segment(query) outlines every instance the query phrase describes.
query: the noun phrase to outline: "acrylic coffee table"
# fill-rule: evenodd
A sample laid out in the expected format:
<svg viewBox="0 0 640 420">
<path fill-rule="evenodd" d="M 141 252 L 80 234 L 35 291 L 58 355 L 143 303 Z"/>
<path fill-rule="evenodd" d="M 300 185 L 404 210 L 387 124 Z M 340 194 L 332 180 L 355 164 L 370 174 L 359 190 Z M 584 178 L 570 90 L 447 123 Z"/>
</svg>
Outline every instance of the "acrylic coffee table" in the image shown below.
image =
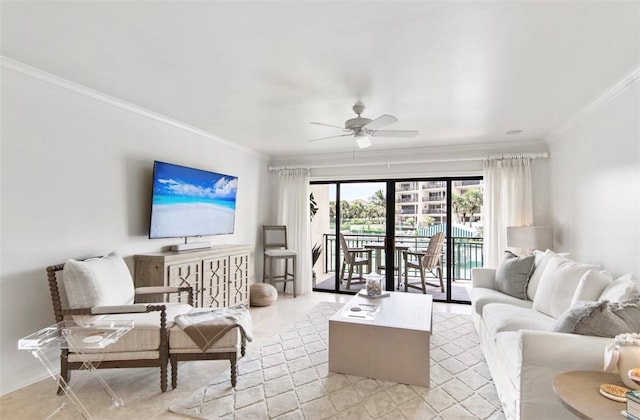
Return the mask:
<svg viewBox="0 0 640 420">
<path fill-rule="evenodd" d="M 60 389 L 85 419 L 93 418 L 78 396 L 76 391 L 60 376 L 58 368 L 54 366 L 50 359 L 50 352 L 62 349 L 70 349 L 79 356 L 85 368 L 100 384 L 110 397 L 113 404 L 117 406 L 123 405 L 123 401 L 113 390 L 97 371 L 99 361 L 95 361 L 95 353 L 113 344 L 134 327 L 134 321 L 119 321 L 115 322 L 93 321 L 81 326 L 72 321 L 62 321 L 38 331 L 23 338 L 18 341 L 18 349 L 30 351 L 33 356 L 40 361 L 50 375 L 58 384 Z M 93 361 L 84 356 L 88 353 L 92 353 Z M 56 411 L 61 410 L 62 404 Z"/>
<path fill-rule="evenodd" d="M 356 295 L 339 311 L 329 319 L 329 371 L 358 376 L 380 379 L 399 383 L 429 387 L 430 383 L 430 340 L 432 317 L 432 296 L 399 292 L 389 292 L 390 296 L 374 299 Z M 353 307 L 362 309 L 356 312 L 349 310 Z M 377 311 L 374 315 L 370 310 Z"/>
</svg>

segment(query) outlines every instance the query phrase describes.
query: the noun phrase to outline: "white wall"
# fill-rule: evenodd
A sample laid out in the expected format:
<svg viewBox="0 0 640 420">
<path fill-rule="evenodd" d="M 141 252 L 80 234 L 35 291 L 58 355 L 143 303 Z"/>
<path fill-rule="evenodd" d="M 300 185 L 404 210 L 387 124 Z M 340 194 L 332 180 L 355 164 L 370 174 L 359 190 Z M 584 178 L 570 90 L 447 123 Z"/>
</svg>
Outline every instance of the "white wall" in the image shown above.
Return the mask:
<svg viewBox="0 0 640 420">
<path fill-rule="evenodd" d="M 268 216 L 255 204 L 267 202 L 268 180 L 265 157 L 198 133 L 98 100 L 51 82 L 56 80 L 45 75 L 43 80 L 2 67 L 2 83 L 0 281 L 0 394 L 4 394 L 44 376 L 43 367 L 27 352 L 17 350 L 17 339 L 54 322 L 45 270 L 46 266 L 63 262 L 67 259 L 102 255 L 114 250 L 126 256 L 159 250 L 166 245 L 180 243 L 179 239 L 147 240 L 153 161 L 159 160 L 231 174 L 239 177 L 235 234 L 205 238 L 215 244 L 256 244 L 260 228 Z"/>
<path fill-rule="evenodd" d="M 640 275 L 640 84 L 638 80 L 590 114 L 580 123 L 575 125 L 550 144 L 550 165 L 552 220 L 554 228 L 555 243 L 557 250 L 570 252 L 575 259 L 587 262 L 599 263 L 615 274 L 633 272 Z"/>
</svg>

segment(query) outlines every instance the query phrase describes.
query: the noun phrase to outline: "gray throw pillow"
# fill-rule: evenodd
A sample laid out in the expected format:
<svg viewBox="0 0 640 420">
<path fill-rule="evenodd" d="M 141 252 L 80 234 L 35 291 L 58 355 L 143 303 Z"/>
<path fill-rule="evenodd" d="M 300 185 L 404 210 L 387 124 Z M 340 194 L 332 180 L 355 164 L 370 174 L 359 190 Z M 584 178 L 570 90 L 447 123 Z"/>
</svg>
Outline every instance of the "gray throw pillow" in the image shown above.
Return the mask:
<svg viewBox="0 0 640 420">
<path fill-rule="evenodd" d="M 509 251 L 505 251 L 504 255 L 497 268 L 495 277 L 496 281 L 496 289 L 506 294 L 523 300 L 527 300 L 527 295 L 526 290 L 529 279 L 533 270 L 535 258 L 533 255 L 527 256 L 518 256 Z"/>
<path fill-rule="evenodd" d="M 595 302 L 580 301 L 575 304 L 559 317 L 554 327 L 554 332 L 574 333 L 582 335 L 605 337 L 614 337 L 619 334 L 640 332 L 640 299 L 636 298 L 619 302 L 611 302 L 607 301 Z"/>
</svg>

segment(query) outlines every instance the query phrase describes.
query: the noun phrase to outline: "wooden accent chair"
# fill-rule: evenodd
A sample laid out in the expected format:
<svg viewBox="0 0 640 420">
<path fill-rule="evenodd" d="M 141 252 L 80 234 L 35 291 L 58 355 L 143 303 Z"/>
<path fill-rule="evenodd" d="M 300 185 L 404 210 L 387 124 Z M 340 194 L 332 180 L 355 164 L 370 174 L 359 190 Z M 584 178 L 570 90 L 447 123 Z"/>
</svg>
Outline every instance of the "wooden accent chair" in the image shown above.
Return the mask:
<svg viewBox="0 0 640 420">
<path fill-rule="evenodd" d="M 421 252 L 403 251 L 404 265 L 405 269 L 404 276 L 405 293 L 408 287 L 419 289 L 426 295 L 426 285 L 438 287 L 444 292 L 444 287 L 441 260 L 442 252 L 444 241 L 444 234 L 441 232 L 437 232 L 431 238 L 426 252 Z M 409 283 L 408 272 L 411 267 L 419 271 L 420 278 L 420 282 Z M 439 278 L 439 284 L 428 282 L 426 274 L 427 271 Z"/>
<path fill-rule="evenodd" d="M 237 328 L 230 331 L 207 353 L 203 353 L 174 322 L 175 316 L 193 311 L 193 293 L 191 287 L 150 287 L 134 288 L 130 273 L 123 259 L 113 252 L 107 256 L 79 261 L 70 259 L 66 263 L 50 266 L 46 270 L 56 323 L 70 319 L 81 325 L 96 319 L 103 321 L 116 320 L 134 320 L 134 328 L 115 343 L 97 352 L 85 352 L 82 356 L 68 349 L 61 349 L 60 363 L 61 377 L 68 385 L 71 370 L 83 369 L 83 362 L 92 362 L 96 368 L 160 367 L 160 391 L 165 392 L 167 388 L 167 367 L 170 356 L 172 363 L 172 388 L 177 386 L 177 360 L 230 359 L 232 386 L 236 385 L 236 362 L 240 335 Z M 135 303 L 135 298 L 148 294 L 161 294 L 165 296 L 178 292 L 185 302 Z M 62 270 L 63 276 L 61 289 L 57 276 Z M 62 393 L 62 383 L 57 393 Z M 244 341 L 242 352 L 244 356 Z"/>
<path fill-rule="evenodd" d="M 296 270 L 297 252 L 288 249 L 287 240 L 287 231 L 286 226 L 280 225 L 263 225 L 263 242 L 264 250 L 263 273 L 263 282 L 268 282 L 272 284 L 283 282 L 283 291 L 286 291 L 287 282 L 292 282 L 293 292 L 294 299 L 296 296 Z M 275 270 L 274 263 L 280 260 L 284 260 L 284 270 L 282 275 L 275 274 Z M 293 262 L 291 272 L 289 270 L 289 261 Z"/>
<path fill-rule="evenodd" d="M 341 283 L 344 279 L 345 269 L 348 264 L 349 268 L 347 283 L 347 289 L 350 289 L 351 284 L 358 284 L 365 283 L 365 279 L 363 273 L 363 267 L 367 266 L 367 272 L 371 272 L 372 249 L 360 248 L 349 248 L 346 240 L 343 234 L 339 234 L 340 245 L 343 253 L 343 261 L 341 269 L 340 279 Z M 353 274 L 354 268 L 358 268 L 358 277 L 356 277 L 354 282 Z"/>
</svg>

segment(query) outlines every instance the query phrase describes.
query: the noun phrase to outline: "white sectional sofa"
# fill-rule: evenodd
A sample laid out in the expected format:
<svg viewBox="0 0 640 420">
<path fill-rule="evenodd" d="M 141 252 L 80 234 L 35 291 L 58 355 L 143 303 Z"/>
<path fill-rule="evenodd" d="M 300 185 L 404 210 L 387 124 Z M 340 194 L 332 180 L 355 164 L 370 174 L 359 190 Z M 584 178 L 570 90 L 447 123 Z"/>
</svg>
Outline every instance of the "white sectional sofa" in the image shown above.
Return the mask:
<svg viewBox="0 0 640 420">
<path fill-rule="evenodd" d="M 486 268 L 477 268 L 472 271 L 472 288 L 470 292 L 473 321 L 480 337 L 481 345 L 503 407 L 505 416 L 509 419 L 551 419 L 576 418 L 560 402 L 553 390 L 553 379 L 561 372 L 576 370 L 603 370 L 604 348 L 612 342 L 611 338 L 560 332 L 553 332 L 568 309 L 585 301 L 627 299 L 640 294 L 640 287 L 635 276 L 631 275 L 615 280 L 600 267 L 579 263 L 549 251 L 536 251 L 533 271 L 526 284 L 526 296 L 519 298 L 501 292 L 496 277 L 496 269 Z"/>
</svg>

